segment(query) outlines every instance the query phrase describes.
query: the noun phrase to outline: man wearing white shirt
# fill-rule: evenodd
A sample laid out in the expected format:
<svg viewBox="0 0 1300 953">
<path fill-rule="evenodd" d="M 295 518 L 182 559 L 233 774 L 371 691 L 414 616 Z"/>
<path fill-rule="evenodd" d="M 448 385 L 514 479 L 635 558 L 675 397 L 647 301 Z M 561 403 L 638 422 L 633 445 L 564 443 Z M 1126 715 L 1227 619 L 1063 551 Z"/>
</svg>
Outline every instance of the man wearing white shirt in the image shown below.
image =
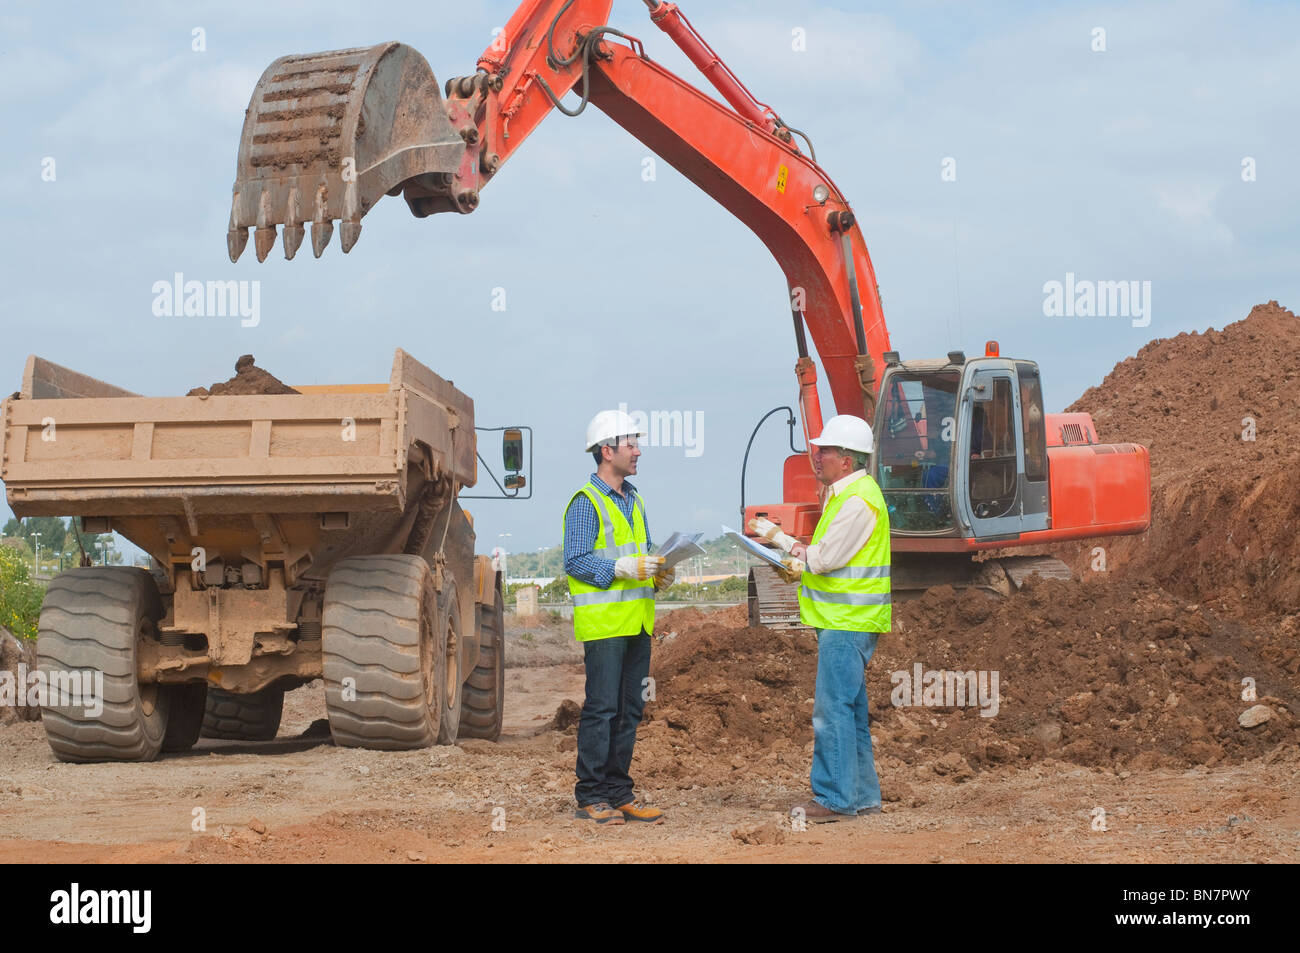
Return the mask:
<svg viewBox="0 0 1300 953">
<path fill-rule="evenodd" d="M 889 519 L 882 493 L 867 471 L 874 444 L 870 426 L 860 418 L 841 414 L 828 421 L 820 437 L 813 439 L 813 466 L 820 482 L 829 488 L 821 517 L 808 545 L 798 542 L 765 519 L 751 521 L 750 528 L 792 555 L 796 573 L 804 563 L 799 597 L 801 622 L 818 630 L 818 667 L 813 713 L 814 752 L 811 776 L 813 799 L 791 810 L 813 822 L 830 822 L 881 811 L 881 798 L 869 729 L 865 669 L 875 649 L 879 634 L 891 628 Z"/>
</svg>

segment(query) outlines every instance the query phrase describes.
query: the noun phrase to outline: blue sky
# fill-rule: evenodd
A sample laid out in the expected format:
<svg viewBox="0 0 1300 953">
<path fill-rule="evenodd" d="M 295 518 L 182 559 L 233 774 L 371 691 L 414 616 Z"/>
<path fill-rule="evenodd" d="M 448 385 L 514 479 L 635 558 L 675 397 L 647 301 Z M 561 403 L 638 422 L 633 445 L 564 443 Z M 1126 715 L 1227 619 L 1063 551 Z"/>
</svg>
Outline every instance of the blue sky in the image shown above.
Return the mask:
<svg viewBox="0 0 1300 953">
<path fill-rule="evenodd" d="M 557 543 L 563 504 L 591 469 L 581 447 L 587 419 L 606 405 L 702 414 L 704 452 L 648 447 L 639 480 L 657 536 L 736 522 L 740 461 L 752 426 L 767 409 L 794 401 L 794 349 L 782 272 L 754 235 L 662 162 L 654 182 L 642 181 L 643 146 L 594 108 L 575 120 L 553 114 L 492 182 L 475 214 L 414 220 L 399 200 L 385 200 L 365 220 L 361 241 L 345 259 L 335 242 L 322 258 L 227 261 L 224 238 L 242 114 L 258 76 L 275 56 L 401 39 L 424 53 L 440 81 L 468 72 L 514 4 L 232 3 L 0 5 L 5 143 L 1 180 L 0 382 L 16 390 L 26 354 L 35 353 L 145 394 L 170 395 L 228 377 L 242 352 L 290 383 L 386 381 L 395 347 L 403 347 L 474 397 L 480 425 L 531 424 L 537 431 L 533 501 L 472 504 L 483 550 L 508 532 L 511 550 Z M 873 257 L 894 346 L 909 358 L 1000 340 L 1003 353 L 1040 362 L 1049 410 L 1061 409 L 1149 339 L 1238 321 L 1258 301 L 1299 302 L 1300 7 L 1275 3 L 973 4 L 720 3 L 682 0 L 681 8 L 758 97 L 813 137 L 819 160 L 853 204 Z M 235 319 L 154 317 L 151 287 L 178 271 L 193 279 L 261 279 L 261 324 L 246 329 Z M 1140 329 L 1124 318 L 1044 318 L 1043 285 L 1070 272 L 1083 279 L 1151 281 L 1152 324 Z M 648 53 L 693 83 L 704 84 L 636 0 L 616 0 L 610 23 L 645 40 Z M 785 428 L 772 420 L 757 441 L 750 469 L 749 502 L 779 499 Z M 940 180 L 943 158 L 957 159 L 957 181 Z M 490 308 L 496 287 L 507 289 L 507 312 Z M 43 158 L 56 159 L 56 181 L 41 180 Z M 191 50 L 192 28 L 205 30 L 206 51 Z M 1256 181 L 1242 181 L 1243 158 L 1255 160 Z M 1106 30 L 1106 51 L 1091 51 L 1096 27 Z M 807 50 L 791 49 L 794 29 L 805 31 Z"/>
</svg>

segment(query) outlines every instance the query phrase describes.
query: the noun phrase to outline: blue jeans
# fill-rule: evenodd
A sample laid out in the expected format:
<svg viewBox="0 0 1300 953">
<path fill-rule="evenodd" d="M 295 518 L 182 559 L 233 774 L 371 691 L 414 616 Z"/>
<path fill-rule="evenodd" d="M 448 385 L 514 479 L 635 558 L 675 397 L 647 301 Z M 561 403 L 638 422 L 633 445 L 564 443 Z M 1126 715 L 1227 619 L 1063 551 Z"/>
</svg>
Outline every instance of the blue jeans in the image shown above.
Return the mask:
<svg viewBox="0 0 1300 953">
<path fill-rule="evenodd" d="M 635 636 L 621 636 L 583 642 L 586 678 L 586 695 L 578 727 L 575 797 L 580 808 L 605 801 L 616 808 L 633 800 L 633 783 L 629 775 L 638 726 L 644 709 L 643 680 L 648 676 L 651 651 L 651 637 L 644 632 Z"/>
<path fill-rule="evenodd" d="M 881 805 L 881 792 L 875 767 L 869 727 L 865 669 L 875 650 L 879 633 L 821 629 L 818 633 L 818 660 L 813 717 L 814 743 L 811 783 L 815 802 L 838 813 L 849 814 Z"/>
</svg>

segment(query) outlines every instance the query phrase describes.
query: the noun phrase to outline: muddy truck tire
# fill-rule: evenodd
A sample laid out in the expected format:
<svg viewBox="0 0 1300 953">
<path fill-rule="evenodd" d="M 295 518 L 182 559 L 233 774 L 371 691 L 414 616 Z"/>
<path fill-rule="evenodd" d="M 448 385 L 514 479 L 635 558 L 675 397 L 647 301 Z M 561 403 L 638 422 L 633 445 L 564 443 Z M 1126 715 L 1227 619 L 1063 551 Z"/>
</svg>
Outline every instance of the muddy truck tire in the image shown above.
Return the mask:
<svg viewBox="0 0 1300 953">
<path fill-rule="evenodd" d="M 477 606 L 477 616 L 480 633 L 479 660 L 466 682 L 463 691 L 460 722 L 460 737 L 494 741 L 499 738 L 503 721 L 504 684 L 505 680 L 504 639 L 504 602 L 498 575 L 494 607 Z"/>
<path fill-rule="evenodd" d="M 179 752 L 188 750 L 198 741 L 203 727 L 206 701 L 209 696 L 207 682 L 195 682 L 166 688 L 172 696 L 168 716 L 168 723 L 161 750 L 165 752 Z"/>
<path fill-rule="evenodd" d="M 57 672 L 102 672 L 103 697 L 99 705 L 47 705 L 41 713 L 49 744 L 59 760 L 73 762 L 116 761 L 149 761 L 158 757 L 167 731 L 169 710 L 175 689 L 139 683 L 137 658 L 140 640 L 151 637 L 163 611 L 157 585 L 146 570 L 129 567 L 87 567 L 58 574 L 47 590 L 38 625 L 38 667 L 48 681 Z"/>
<path fill-rule="evenodd" d="M 279 729 L 283 709 L 284 689 L 270 684 L 256 693 L 239 694 L 214 688 L 208 689 L 202 724 L 202 737 L 228 740 L 261 741 L 274 739 Z"/>
<path fill-rule="evenodd" d="M 449 645 L 449 633 L 460 636 L 454 622 L 445 618 L 445 607 L 455 605 L 454 599 L 440 598 L 429 566 L 421 556 L 401 554 L 350 557 L 339 562 L 328 577 L 325 591 L 322 624 L 323 670 L 328 718 L 335 743 L 341 746 L 399 750 L 431 746 L 446 736 L 442 725 L 450 665 L 455 666 L 456 645 Z M 455 587 L 449 574 L 445 574 L 444 595 Z M 454 724 L 447 727 L 454 741 Z"/>
<path fill-rule="evenodd" d="M 443 577 L 444 581 L 438 596 L 438 608 L 437 625 L 442 633 L 439 643 L 445 659 L 444 670 L 438 700 L 441 709 L 439 721 L 438 744 L 454 745 L 458 739 L 463 707 L 463 678 L 460 665 L 461 633 L 461 618 L 458 587 L 450 571 L 444 570 Z"/>
</svg>

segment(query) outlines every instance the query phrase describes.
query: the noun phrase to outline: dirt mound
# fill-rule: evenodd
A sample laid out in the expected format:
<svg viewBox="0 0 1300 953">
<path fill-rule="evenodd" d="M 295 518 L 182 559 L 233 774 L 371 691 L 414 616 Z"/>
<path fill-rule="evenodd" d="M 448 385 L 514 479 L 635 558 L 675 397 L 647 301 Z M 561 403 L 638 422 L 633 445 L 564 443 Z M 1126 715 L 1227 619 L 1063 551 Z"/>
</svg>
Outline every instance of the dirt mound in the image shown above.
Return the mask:
<svg viewBox="0 0 1300 953">
<path fill-rule="evenodd" d="M 300 392 L 285 384 L 265 370 L 256 367 L 253 354 L 242 355 L 237 361 L 235 368 L 236 372 L 235 376 L 224 382 L 213 383 L 209 388 L 198 387 L 187 392 L 186 396 L 298 394 Z"/>
<path fill-rule="evenodd" d="M 1197 472 L 1237 475 L 1246 467 L 1259 471 L 1295 455 L 1300 444 L 1300 417 L 1294 412 L 1300 404 L 1300 318 L 1274 301 L 1254 306 L 1247 317 L 1220 330 L 1181 333 L 1175 337 L 1154 340 L 1114 367 L 1099 387 L 1090 388 L 1066 410 L 1092 413 L 1101 438 L 1108 442 L 1138 442 L 1150 448 L 1153 476 Z M 1247 416 L 1255 420 L 1255 439 L 1242 441 Z"/>
<path fill-rule="evenodd" d="M 1003 600 L 943 586 L 895 609 L 895 632 L 882 637 L 867 673 L 874 743 L 883 776 L 904 787 L 906 777 L 928 772 L 958 781 L 993 765 L 1051 758 L 1092 766 L 1175 767 L 1250 759 L 1296 743 L 1300 656 L 1295 621 L 1284 631 L 1259 630 L 1219 617 L 1145 582 L 1112 579 L 1031 581 L 1018 594 Z M 670 612 L 656 627 L 675 634 L 656 647 L 652 665 L 656 691 L 636 752 L 647 774 L 692 783 L 718 780 L 718 775 L 807 767 L 817 651 L 813 636 L 747 627 L 743 607 L 697 618 Z M 928 672 L 985 672 L 963 706 L 954 689 L 944 698 L 941 679 Z M 1250 729 L 1238 725 L 1238 716 L 1259 702 L 1270 709 L 1270 719 Z M 1243 701 L 1243 678 L 1253 678 L 1257 698 Z M 990 690 L 979 704 L 979 687 Z"/>
<path fill-rule="evenodd" d="M 0 727 L 15 721 L 40 721 L 40 709 L 22 704 L 27 698 L 28 677 L 38 668 L 35 641 L 15 637 L 7 628 L 0 626 Z"/>
<path fill-rule="evenodd" d="M 1056 551 L 1081 575 L 1089 573 L 1093 545 L 1105 546 L 1108 568 L 1140 573 L 1173 592 L 1198 601 L 1223 600 L 1246 616 L 1286 615 L 1300 609 L 1300 540 L 1293 528 L 1300 520 L 1300 413 L 1300 319 L 1273 301 L 1254 307 L 1247 318 L 1224 328 L 1153 341 L 1114 368 L 1099 387 L 1091 388 L 1067 410 L 1091 413 L 1103 441 L 1144 443 L 1151 451 L 1153 511 L 1152 528 L 1144 535 L 1061 547 Z"/>
</svg>

